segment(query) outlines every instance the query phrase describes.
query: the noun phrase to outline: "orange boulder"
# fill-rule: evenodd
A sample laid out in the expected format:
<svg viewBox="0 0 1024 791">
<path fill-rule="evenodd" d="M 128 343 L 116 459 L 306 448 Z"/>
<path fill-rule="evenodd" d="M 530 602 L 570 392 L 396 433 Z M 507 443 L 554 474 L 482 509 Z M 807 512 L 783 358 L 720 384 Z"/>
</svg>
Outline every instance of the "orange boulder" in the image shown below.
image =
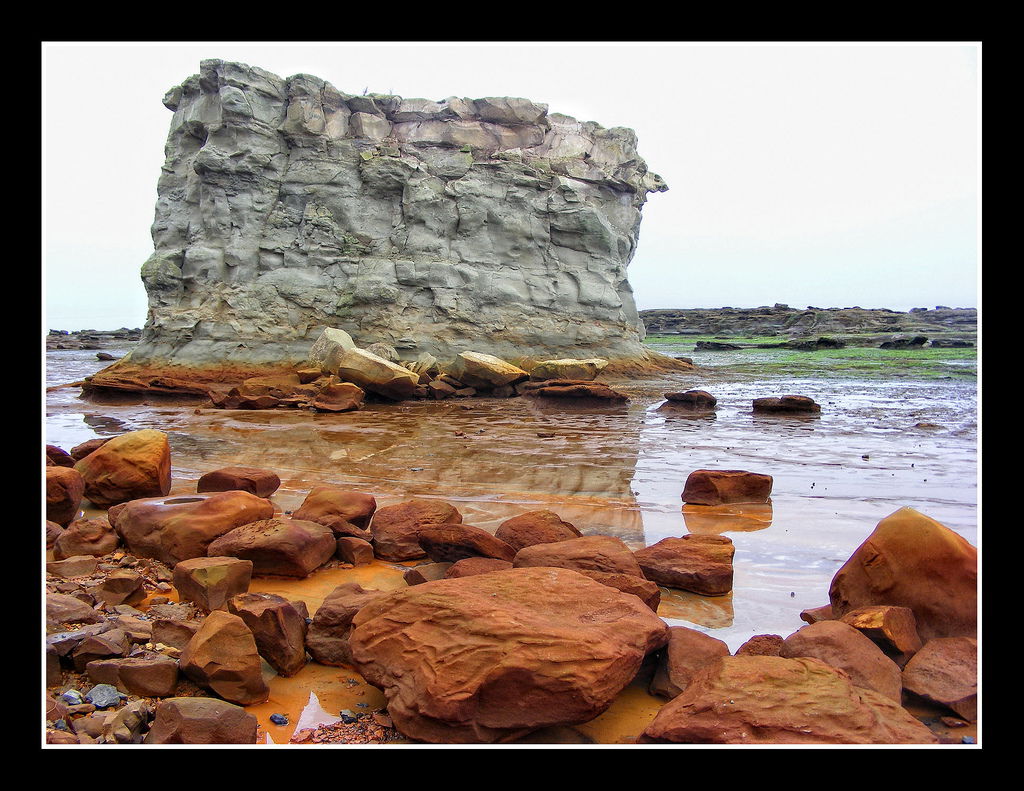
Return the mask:
<svg viewBox="0 0 1024 791">
<path fill-rule="evenodd" d="M 85 497 L 97 507 L 102 508 L 136 499 L 166 495 L 170 492 L 171 478 L 170 447 L 166 433 L 156 430 L 145 429 L 125 433 L 113 438 L 75 464 L 75 469 L 81 474 L 85 484 Z"/>
</svg>

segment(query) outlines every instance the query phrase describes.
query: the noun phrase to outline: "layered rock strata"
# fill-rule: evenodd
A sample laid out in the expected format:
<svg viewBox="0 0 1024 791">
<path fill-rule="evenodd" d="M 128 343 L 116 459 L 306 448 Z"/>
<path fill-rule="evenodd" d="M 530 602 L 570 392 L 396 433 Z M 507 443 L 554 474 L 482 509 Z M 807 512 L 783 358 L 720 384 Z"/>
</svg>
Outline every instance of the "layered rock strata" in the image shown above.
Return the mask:
<svg viewBox="0 0 1024 791">
<path fill-rule="evenodd" d="M 445 361 L 470 348 L 517 361 L 565 356 L 650 361 L 625 269 L 635 253 L 642 208 L 648 193 L 668 189 L 636 152 L 636 133 L 548 112 L 548 106 L 517 98 L 423 100 L 387 95 L 348 96 L 320 78 L 301 74 L 286 79 L 244 64 L 205 60 L 198 73 L 167 92 L 163 103 L 173 112 L 158 189 L 153 253 L 141 269 L 150 311 L 137 349 L 95 380 L 123 381 L 128 374 L 189 372 L 191 378 L 302 363 L 325 326 L 343 328 L 361 346 L 384 341 L 410 361 L 427 351 Z"/>
</svg>

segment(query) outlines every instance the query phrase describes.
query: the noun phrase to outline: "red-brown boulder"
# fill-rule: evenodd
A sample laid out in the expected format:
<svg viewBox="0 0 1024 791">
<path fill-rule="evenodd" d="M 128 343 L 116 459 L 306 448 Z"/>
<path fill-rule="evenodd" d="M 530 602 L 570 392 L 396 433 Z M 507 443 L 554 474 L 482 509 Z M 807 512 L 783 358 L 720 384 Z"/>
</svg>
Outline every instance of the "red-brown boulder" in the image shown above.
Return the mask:
<svg viewBox="0 0 1024 791">
<path fill-rule="evenodd" d="M 764 656 L 733 656 L 720 659 L 697 671 L 684 691 L 663 707 L 641 737 L 641 743 L 740 744 L 936 744 L 939 740 L 930 730 L 890 698 L 852 683 L 847 675 L 814 658 L 788 658 Z"/>
<path fill-rule="evenodd" d="M 888 605 L 878 605 L 854 609 L 842 616 L 841 621 L 857 629 L 876 644 L 881 650 L 902 669 L 910 659 L 923 645 L 917 631 L 913 611 L 908 608 Z"/>
<path fill-rule="evenodd" d="M 45 545 L 46 549 L 52 549 L 57 540 L 64 531 L 64 527 L 57 523 L 49 520 L 44 520 L 45 540 Z"/>
<path fill-rule="evenodd" d="M 146 593 L 143 576 L 137 572 L 130 569 L 118 569 L 109 573 L 99 584 L 89 588 L 89 592 L 97 600 L 109 606 L 116 606 L 122 604 L 136 605 L 143 601 L 146 597 Z"/>
<path fill-rule="evenodd" d="M 419 532 L 426 528 L 462 522 L 462 516 L 456 508 L 449 503 L 438 500 L 415 499 L 377 509 L 370 526 L 377 557 L 385 560 L 398 561 L 418 559 L 427 556 L 419 544 Z"/>
<path fill-rule="evenodd" d="M 629 401 L 629 397 L 624 393 L 614 390 L 605 383 L 594 381 L 559 379 L 525 382 L 517 387 L 523 396 L 546 398 L 577 399 L 588 401 L 602 401 L 616 403 L 621 403 Z"/>
<path fill-rule="evenodd" d="M 173 584 L 179 595 L 179 601 L 190 601 L 207 611 L 228 609 L 228 601 L 231 597 L 247 592 L 249 587 L 254 566 L 251 561 L 233 557 L 214 556 L 193 558 L 179 562 L 173 569 Z"/>
<path fill-rule="evenodd" d="M 910 608 L 914 614 L 920 638 L 926 642 L 936 637 L 977 636 L 977 549 L 955 532 L 911 508 L 903 508 L 880 521 L 872 533 L 833 578 L 829 593 L 834 615 L 839 618 L 858 608 L 873 605 L 892 605 Z"/>
<path fill-rule="evenodd" d="M 316 522 L 332 528 L 337 535 L 353 535 L 357 537 L 369 538 L 366 529 L 376 509 L 376 499 L 370 495 L 330 486 L 320 486 L 312 489 L 301 505 L 291 516 L 296 519 Z M 356 535 L 351 532 L 351 527 L 357 528 L 362 535 Z M 340 527 L 344 532 L 338 532 Z"/>
<path fill-rule="evenodd" d="M 197 482 L 197 492 L 202 493 L 238 490 L 248 492 L 260 498 L 268 498 L 280 487 L 281 481 L 278 475 L 272 471 L 258 468 L 242 467 L 224 467 L 205 474 Z"/>
<path fill-rule="evenodd" d="M 144 744 L 256 744 L 258 722 L 255 716 L 246 712 L 244 708 L 214 698 L 198 697 L 166 698 L 157 704 L 153 723 L 144 740 Z"/>
<path fill-rule="evenodd" d="M 79 519 L 68 525 L 55 542 L 53 548 L 55 559 L 60 560 L 71 557 L 86 555 L 100 557 L 111 553 L 120 545 L 120 540 L 115 530 L 105 518 Z"/>
<path fill-rule="evenodd" d="M 708 664 L 722 657 L 730 655 L 729 647 L 725 642 L 697 630 L 685 627 L 670 627 L 668 644 L 659 654 L 657 666 L 649 688 L 650 694 L 672 699 L 686 689 L 695 673 Z"/>
<path fill-rule="evenodd" d="M 355 537 L 342 535 L 336 538 L 336 557 L 344 562 L 354 565 L 364 565 L 374 562 L 373 546 L 369 541 Z"/>
<path fill-rule="evenodd" d="M 85 483 L 79 472 L 72 468 L 54 465 L 46 467 L 45 471 L 46 491 L 46 519 L 65 527 L 74 519 L 79 510 L 85 490 Z"/>
<path fill-rule="evenodd" d="M 828 620 L 803 627 L 785 639 L 778 654 L 785 658 L 812 657 L 847 673 L 854 684 L 874 690 L 898 703 L 902 703 L 902 682 L 900 668 L 879 649 L 875 644 L 856 629 L 840 621 Z"/>
<path fill-rule="evenodd" d="M 93 682 L 111 684 L 121 691 L 131 695 L 147 697 L 168 697 L 175 694 L 178 678 L 178 662 L 164 657 L 128 657 L 124 658 L 92 660 L 86 664 L 86 671 Z"/>
<path fill-rule="evenodd" d="M 480 557 L 495 558 L 511 562 L 517 553 L 513 548 L 487 531 L 479 528 L 463 524 L 451 524 L 435 527 L 424 528 L 419 533 L 419 544 L 426 554 L 433 562 L 452 562 L 471 557 Z"/>
<path fill-rule="evenodd" d="M 687 504 L 710 505 L 718 505 L 730 503 L 767 503 L 772 490 L 773 480 L 772 476 L 739 470 L 712 470 L 702 469 L 689 473 L 681 498 Z"/>
<path fill-rule="evenodd" d="M 826 605 L 813 608 L 809 608 L 800 612 L 800 619 L 806 623 L 811 624 L 826 620 L 832 620 L 834 617 L 832 611 L 831 605 Z"/>
<path fill-rule="evenodd" d="M 543 543 L 554 543 L 582 536 L 579 530 L 572 524 L 563 520 L 554 512 L 546 510 L 536 510 L 527 512 L 502 522 L 493 535 L 511 546 L 517 551 L 527 546 Z"/>
<path fill-rule="evenodd" d="M 752 407 L 753 413 L 782 414 L 817 414 L 821 412 L 821 406 L 809 397 L 798 395 L 786 395 L 779 397 L 766 397 L 753 399 Z"/>
<path fill-rule="evenodd" d="M 495 571 L 511 569 L 513 567 L 511 562 L 506 561 L 495 558 L 475 557 L 470 557 L 455 562 L 445 571 L 444 578 L 460 578 Z"/>
<path fill-rule="evenodd" d="M 977 721 L 977 642 L 975 638 L 961 637 L 932 639 L 911 658 L 903 672 L 903 685 L 907 692 L 925 699 L 948 707 L 965 719 L 971 721 Z"/>
<path fill-rule="evenodd" d="M 736 656 L 750 655 L 757 656 L 779 656 L 781 651 L 784 640 L 780 635 L 774 634 L 760 634 L 753 636 L 743 643 L 735 652 Z"/>
<path fill-rule="evenodd" d="M 336 540 L 330 528 L 314 522 L 287 518 L 273 518 L 242 525 L 217 538 L 209 544 L 208 555 L 236 557 L 252 561 L 254 574 L 296 577 L 305 577 L 332 558 L 337 548 Z"/>
<path fill-rule="evenodd" d="M 76 462 L 87 456 L 108 442 L 112 438 L 109 437 L 105 438 L 95 438 L 84 442 L 71 448 L 69 454 L 72 458 Z"/>
<path fill-rule="evenodd" d="M 730 538 L 714 535 L 689 534 L 681 537 L 669 537 L 634 553 L 635 558 L 647 579 L 668 587 L 677 588 L 707 596 L 725 595 L 732 590 L 734 545 Z"/>
<path fill-rule="evenodd" d="M 346 583 L 336 587 L 325 599 L 314 615 L 308 629 L 306 636 L 306 647 L 309 653 L 317 663 L 330 666 L 350 665 L 352 660 L 349 640 L 353 618 L 361 608 L 385 595 L 383 591 L 371 589 L 367 590 L 357 583 Z"/>
<path fill-rule="evenodd" d="M 454 564 L 449 562 L 432 563 L 420 564 L 409 569 L 403 573 L 403 579 L 407 585 L 418 585 L 430 581 L 441 579 L 446 577 L 449 570 Z"/>
<path fill-rule="evenodd" d="M 330 384 L 323 388 L 309 404 L 318 411 L 339 412 L 355 411 L 362 407 L 365 397 L 363 389 L 354 384 L 346 382 Z"/>
<path fill-rule="evenodd" d="M 583 569 L 577 569 L 578 572 L 596 581 L 616 589 L 622 592 L 636 596 L 655 612 L 657 612 L 661 598 L 661 591 L 656 583 L 632 574 L 616 572 L 606 572 Z"/>
<path fill-rule="evenodd" d="M 150 428 L 125 433 L 111 439 L 92 453 L 76 462 L 75 469 L 81 474 L 85 484 L 85 497 L 95 506 L 102 508 L 136 499 L 168 495 L 171 483 L 171 467 L 170 450 L 167 434 Z"/>
<path fill-rule="evenodd" d="M 46 457 L 55 465 L 69 468 L 74 466 L 75 460 L 70 454 L 57 446 L 47 444 L 45 450 Z"/>
<path fill-rule="evenodd" d="M 513 562 L 514 567 L 554 567 L 578 570 L 587 570 L 611 573 L 629 574 L 643 579 L 645 576 L 633 554 L 622 540 L 611 536 L 587 536 L 554 543 L 545 543 L 528 546 L 516 553 Z"/>
<path fill-rule="evenodd" d="M 435 743 L 505 742 L 542 727 L 587 722 L 603 712 L 636 674 L 646 654 L 664 645 L 668 631 L 663 621 L 634 596 L 626 595 L 570 570 L 555 568 L 523 568 L 431 582 L 397 591 L 362 608 L 355 616 L 351 642 L 353 664 L 368 682 L 383 690 L 394 725 L 409 738 Z"/>
<path fill-rule="evenodd" d="M 215 539 L 241 525 L 272 517 L 275 509 L 271 502 L 241 490 L 218 493 L 168 497 L 139 499 L 111 509 L 108 515 L 117 532 L 133 554 L 143 557 L 154 558 L 170 566 L 188 558 L 206 557 L 210 543 Z"/>
<path fill-rule="evenodd" d="M 228 603 L 229 611 L 242 619 L 252 632 L 260 655 L 282 676 L 292 676 L 299 672 L 306 664 L 305 640 L 307 629 L 305 618 L 292 603 L 280 596 L 268 593 L 244 593 L 232 597 Z"/>
<path fill-rule="evenodd" d="M 208 615 L 195 635 L 184 648 L 179 659 L 180 670 L 195 682 L 210 689 L 225 700 L 242 706 L 266 701 L 269 696 L 269 688 L 263 678 L 259 654 L 252 632 L 239 617 L 216 609 Z"/>
</svg>

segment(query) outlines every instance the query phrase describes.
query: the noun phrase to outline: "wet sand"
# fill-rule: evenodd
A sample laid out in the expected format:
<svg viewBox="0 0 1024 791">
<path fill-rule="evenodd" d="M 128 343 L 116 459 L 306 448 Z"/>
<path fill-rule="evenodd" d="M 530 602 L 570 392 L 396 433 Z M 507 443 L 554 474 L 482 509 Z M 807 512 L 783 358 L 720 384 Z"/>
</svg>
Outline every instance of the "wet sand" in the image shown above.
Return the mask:
<svg viewBox="0 0 1024 791">
<path fill-rule="evenodd" d="M 143 428 L 158 428 L 171 434 L 174 494 L 192 493 L 201 474 L 226 465 L 267 467 L 281 475 L 282 487 L 271 499 L 282 512 L 294 510 L 314 485 L 334 484 L 373 494 L 381 507 L 414 497 L 440 498 L 456 505 L 466 522 L 492 531 L 505 519 L 527 510 L 550 509 L 589 535 L 615 535 L 635 549 L 686 532 L 723 534 L 736 543 L 734 590 L 725 597 L 704 597 L 663 588 L 659 614 L 670 624 L 700 629 L 726 642 L 733 651 L 754 634 L 789 634 L 803 626 L 799 611 L 827 603 L 831 577 L 884 516 L 908 505 L 952 528 L 976 546 L 977 433 L 974 383 L 752 379 L 699 371 L 641 383 L 613 382 L 633 397 L 624 407 L 571 408 L 524 398 L 371 404 L 356 413 L 320 414 L 297 410 L 228 411 L 184 405 L 99 405 L 80 400 L 76 388 L 47 393 L 46 441 L 66 449 L 87 439 Z M 310 665 L 293 679 L 271 678 L 271 701 L 251 708 L 275 743 L 286 741 L 312 689 L 330 713 L 365 701 L 373 711 L 384 699 L 350 670 Z M 775 476 L 771 506 L 710 509 L 683 505 L 680 496 L 687 474 L 697 468 L 743 469 Z M 611 744 L 635 740 L 662 703 L 637 683 L 626 690 L 607 713 L 587 724 L 534 738 Z M 376 562 L 369 567 L 321 570 L 302 581 L 256 578 L 250 588 L 305 600 L 311 613 L 336 585 L 350 580 L 381 589 L 401 588 L 405 565 Z M 751 398 L 790 393 L 809 395 L 823 405 L 820 418 L 763 418 L 750 414 Z M 718 412 L 701 418 L 658 410 L 664 392 L 698 387 L 719 398 Z M 48 385 L 70 381 L 104 365 L 73 351 L 48 354 Z M 273 726 L 267 718 L 272 713 L 287 713 L 291 726 Z M 974 735 L 973 728 L 952 730 L 951 736 Z M 914 428 L 923 421 L 940 428 Z"/>
</svg>

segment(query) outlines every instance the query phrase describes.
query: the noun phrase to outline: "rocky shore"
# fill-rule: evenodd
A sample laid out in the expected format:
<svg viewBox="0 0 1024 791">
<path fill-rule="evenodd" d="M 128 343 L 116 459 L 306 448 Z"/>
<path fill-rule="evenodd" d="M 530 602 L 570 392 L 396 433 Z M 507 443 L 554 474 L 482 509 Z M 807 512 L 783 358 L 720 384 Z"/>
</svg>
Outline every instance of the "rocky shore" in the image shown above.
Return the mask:
<svg viewBox="0 0 1024 791">
<path fill-rule="evenodd" d="M 755 634 L 735 651 L 696 628 L 668 626 L 658 614 L 663 598 L 683 592 L 711 600 L 730 595 L 741 538 L 684 532 L 635 551 L 613 536 L 586 535 L 554 510 L 524 511 L 488 531 L 466 523 L 458 507 L 442 499 L 417 497 L 380 507 L 372 489 L 313 485 L 298 508 L 283 510 L 274 502 L 281 480 L 274 470 L 244 466 L 208 470 L 190 491 L 172 492 L 170 437 L 159 430 L 137 430 L 67 449 L 46 448 L 46 741 L 50 744 L 256 744 L 290 718 L 273 707 L 270 684 L 298 683 L 322 668 L 339 670 L 331 684 L 378 690 L 338 714 L 292 725 L 291 743 L 504 743 L 546 737 L 599 716 L 640 683 L 660 702 L 634 741 L 641 744 L 972 744 L 977 732 L 977 551 L 959 535 L 914 509 L 902 508 L 879 522 L 821 593 L 822 605 L 799 613 L 806 625 L 790 635 Z M 765 471 L 693 469 L 679 495 L 685 511 L 765 508 L 774 482 Z M 715 409 L 711 394 L 691 392 L 668 400 L 677 409 Z M 335 586 L 315 601 L 286 592 L 321 577 Z"/>
<path fill-rule="evenodd" d="M 123 327 L 116 330 L 102 330 L 86 329 L 74 331 L 51 329 L 45 339 L 45 350 L 103 350 L 112 345 L 120 345 L 138 342 L 142 334 L 141 328 L 130 329 Z M 114 360 L 112 356 L 108 355 L 99 359 Z"/>
<path fill-rule="evenodd" d="M 801 309 L 778 303 L 757 308 L 679 309 L 641 310 L 640 315 L 649 335 L 709 336 L 726 340 L 732 337 L 758 338 L 775 337 L 792 348 L 811 348 L 806 342 L 813 344 L 822 337 L 850 345 L 878 345 L 894 342 L 908 344 L 920 337 L 935 347 L 958 343 L 974 346 L 977 338 L 977 309 L 940 306 L 933 308 L 916 308 L 908 312 L 857 307 L 835 308 L 808 307 Z"/>
</svg>

